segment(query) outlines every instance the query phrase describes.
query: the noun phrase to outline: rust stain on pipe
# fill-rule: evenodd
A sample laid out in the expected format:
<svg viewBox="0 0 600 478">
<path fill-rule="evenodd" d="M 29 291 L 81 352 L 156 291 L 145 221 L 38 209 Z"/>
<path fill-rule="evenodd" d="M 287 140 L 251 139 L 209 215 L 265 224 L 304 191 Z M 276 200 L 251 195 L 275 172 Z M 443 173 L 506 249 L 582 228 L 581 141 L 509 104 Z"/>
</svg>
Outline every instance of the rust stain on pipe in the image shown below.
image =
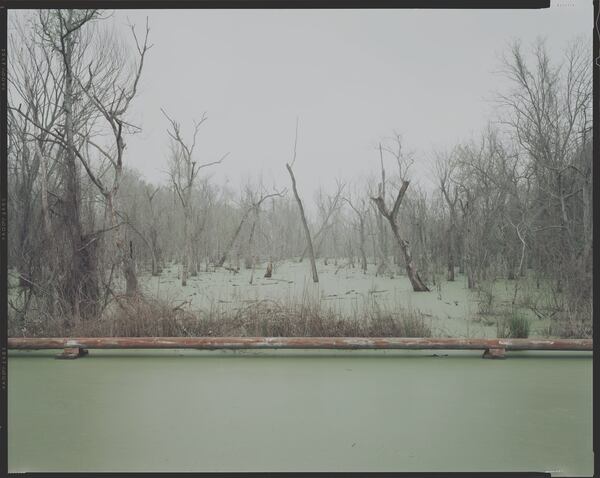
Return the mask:
<svg viewBox="0 0 600 478">
<path fill-rule="evenodd" d="M 346 350 L 367 349 L 427 349 L 472 350 L 500 349 L 511 350 L 553 350 L 576 351 L 592 351 L 592 339 L 473 339 L 451 338 L 405 338 L 337 337 L 130 337 L 101 337 L 99 338 L 8 338 L 8 348 L 25 350 L 77 348 L 94 349 L 200 349 L 204 350 L 229 349 L 332 349 Z"/>
</svg>

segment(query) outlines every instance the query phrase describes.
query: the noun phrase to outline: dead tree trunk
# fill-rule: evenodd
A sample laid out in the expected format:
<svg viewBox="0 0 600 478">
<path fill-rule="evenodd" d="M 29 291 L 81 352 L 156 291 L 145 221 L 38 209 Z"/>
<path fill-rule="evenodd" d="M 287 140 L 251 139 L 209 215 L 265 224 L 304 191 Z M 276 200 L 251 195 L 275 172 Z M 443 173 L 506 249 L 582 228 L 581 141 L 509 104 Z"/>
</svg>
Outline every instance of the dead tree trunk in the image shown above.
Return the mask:
<svg viewBox="0 0 600 478">
<path fill-rule="evenodd" d="M 324 233 L 331 227 L 329 221 L 334 212 L 337 210 L 339 202 L 344 186 L 343 184 L 338 183 L 338 190 L 333 200 L 330 199 L 329 207 L 322 223 L 318 231 L 313 237 L 314 241 L 319 241 L 316 248 L 318 251 L 325 235 Z M 308 251 L 308 245 L 304 250 L 300 258 L 299 262 L 302 262 Z"/>
<path fill-rule="evenodd" d="M 186 286 L 189 273 L 190 251 L 190 238 L 189 227 L 190 229 L 189 221 L 190 217 L 189 206 L 189 202 L 190 198 L 189 195 L 186 199 L 186 203 L 184 207 L 184 225 L 183 229 L 184 243 L 184 248 L 182 262 L 182 273 L 181 280 L 182 286 Z"/>
<path fill-rule="evenodd" d="M 75 316 L 90 317 L 96 314 L 99 295 L 99 287 L 96 281 L 96 271 L 91 269 L 96 263 L 95 258 L 89 257 L 95 253 L 95 248 L 87 250 L 88 246 L 84 241 L 83 229 L 80 216 L 80 178 L 76 155 L 74 116 L 73 112 L 75 95 L 73 72 L 73 56 L 75 39 L 69 33 L 64 40 L 64 47 L 62 51 L 65 68 L 65 89 L 63 105 L 65 118 L 65 131 L 66 149 L 64 182 L 65 186 L 64 209 L 65 229 L 68 235 L 71 248 L 70 269 L 64 276 L 65 283 L 63 289 L 66 297 L 69 301 Z M 71 13 L 66 19 L 66 28 L 71 29 Z"/>
<path fill-rule="evenodd" d="M 461 201 L 460 202 L 463 214 L 463 221 L 465 229 L 463 236 L 463 253 L 464 269 L 467 276 L 467 285 L 468 289 L 474 289 L 476 286 L 475 270 L 473 256 L 473 248 L 472 244 L 473 240 L 472 235 L 472 202 L 469 195 L 465 203 Z"/>
<path fill-rule="evenodd" d="M 246 210 L 240 221 L 240 222 L 233 235 L 226 247 L 217 265 L 218 267 L 222 267 L 230 253 L 237 239 L 248 216 L 252 209 L 252 207 Z"/>
<path fill-rule="evenodd" d="M 400 235 L 396 219 L 401 202 L 409 185 L 409 181 L 404 180 L 401 187 L 391 212 L 388 211 L 383 197 L 371 198 L 376 204 L 381 215 L 386 218 L 389 223 L 393 233 L 394 237 L 404 256 L 406 272 L 408 277 L 415 292 L 423 292 L 430 291 L 420 277 L 411 255 L 408 241 L 404 240 Z"/>
<path fill-rule="evenodd" d="M 384 226 L 382 215 L 377 215 L 376 218 L 379 234 L 379 243 L 381 254 L 381 259 L 378 270 L 379 268 L 382 274 L 388 266 L 387 264 L 388 260 L 388 248 L 386 232 Z M 383 152 L 382 145 L 379 144 L 380 161 L 381 169 L 381 181 L 378 185 L 378 191 L 379 197 L 385 199 L 386 195 L 386 175 L 383 160 Z"/>
<path fill-rule="evenodd" d="M 366 208 L 365 207 L 364 200 L 362 200 L 362 210 L 359 211 L 352 203 L 349 199 L 345 198 L 343 199 L 347 202 L 357 215 L 358 219 L 359 243 L 359 249 L 361 256 L 361 269 L 365 274 L 367 271 L 367 260 L 365 248 L 366 246 L 365 221 Z"/>
<path fill-rule="evenodd" d="M 447 281 L 455 281 L 455 268 L 453 246 L 454 243 L 453 238 L 453 225 L 451 225 L 448 230 L 447 245 L 447 256 L 448 260 L 447 267 Z"/>
<path fill-rule="evenodd" d="M 251 206 L 245 211 L 235 232 L 227 246 L 217 265 L 221 268 L 231 251 L 241 231 L 243 226 L 251 212 L 254 211 L 255 215 L 255 218 L 250 235 L 250 243 L 252 240 L 255 226 L 258 220 L 262 205 L 267 199 L 284 196 L 286 190 L 280 191 L 275 190 L 272 194 L 266 194 L 262 191 L 259 197 L 251 201 Z"/>
<path fill-rule="evenodd" d="M 36 154 L 40 156 L 41 175 L 41 204 L 44 229 L 44 235 L 49 242 L 52 237 L 52 228 L 49 210 L 50 211 L 48 199 L 47 168 L 47 158 L 42 152 L 39 142 L 36 139 Z M 57 256 L 53 252 L 50 246 L 46 252 L 47 266 L 47 273 L 50 277 L 58 271 L 57 260 Z M 56 287 L 51 287 L 50 291 L 51 297 L 48 303 L 50 308 L 49 312 L 53 314 L 57 308 L 58 298 Z"/>
<path fill-rule="evenodd" d="M 366 243 L 365 234 L 364 220 L 361 216 L 359 223 L 359 233 L 360 239 L 359 248 L 361 256 L 361 268 L 364 274 L 367 272 L 367 260 L 365 248 L 365 241 Z"/>
<path fill-rule="evenodd" d="M 318 277 L 313 246 L 311 238 L 310 233 L 306 219 L 304 209 L 296 187 L 296 182 L 291 166 L 288 164 L 285 165 L 290 175 L 292 182 L 293 192 L 299 208 L 300 213 L 300 217 L 302 222 L 307 242 L 309 256 L 311 263 L 311 268 L 313 280 L 315 283 L 319 283 Z"/>
<path fill-rule="evenodd" d="M 150 246 L 152 265 L 152 276 L 159 276 L 159 258 L 158 235 L 158 227 L 156 215 L 152 201 L 161 188 L 159 187 L 152 192 L 145 190 L 146 199 L 147 199 L 150 211 L 151 218 L 149 235 L 150 237 Z"/>
<path fill-rule="evenodd" d="M 169 117 L 163 109 L 162 111 L 167 120 L 171 123 L 172 131 L 167 131 L 173 142 L 171 165 L 169 172 L 171 182 L 180 200 L 183 209 L 184 217 L 184 247 L 182 271 L 182 286 L 186 286 L 192 250 L 190 233 L 192 213 L 192 208 L 191 199 L 195 181 L 200 169 L 214 165 L 220 164 L 225 158 L 227 154 L 217 161 L 201 164 L 200 165 L 192 159 L 194 150 L 196 145 L 196 138 L 200 127 L 206 119 L 205 113 L 199 122 L 194 122 L 194 131 L 191 145 L 188 146 L 181 135 L 180 124 Z"/>
<path fill-rule="evenodd" d="M 137 294 L 139 290 L 137 277 L 135 270 L 135 265 L 133 257 L 133 249 L 131 241 L 128 248 L 127 246 L 120 227 L 117 221 L 117 214 L 112 193 L 107 193 L 105 197 L 108 206 L 111 219 L 111 227 L 115 229 L 115 244 L 117 248 L 118 254 L 126 284 L 126 296 L 133 296 Z"/>
<path fill-rule="evenodd" d="M 129 247 L 123 262 L 123 266 L 125 275 L 126 283 L 126 293 L 129 297 L 138 294 L 139 290 L 138 282 L 135 270 L 135 266 L 133 248 L 133 242 L 129 240 Z"/>
<path fill-rule="evenodd" d="M 252 285 L 254 277 L 255 266 L 256 262 L 256 257 L 254 249 L 254 245 L 253 241 L 257 222 L 258 222 L 259 216 L 258 210 L 255 210 L 255 217 L 251 229 L 248 241 L 248 248 L 246 262 L 247 268 L 251 268 L 251 275 L 249 283 Z"/>
<path fill-rule="evenodd" d="M 449 222 L 447 236 L 447 281 L 455 281 L 455 256 L 454 258 L 456 243 L 456 205 L 458 201 L 458 191 L 452 180 L 454 172 L 454 163 L 439 163 L 439 182 L 441 191 L 449 210 Z"/>
</svg>

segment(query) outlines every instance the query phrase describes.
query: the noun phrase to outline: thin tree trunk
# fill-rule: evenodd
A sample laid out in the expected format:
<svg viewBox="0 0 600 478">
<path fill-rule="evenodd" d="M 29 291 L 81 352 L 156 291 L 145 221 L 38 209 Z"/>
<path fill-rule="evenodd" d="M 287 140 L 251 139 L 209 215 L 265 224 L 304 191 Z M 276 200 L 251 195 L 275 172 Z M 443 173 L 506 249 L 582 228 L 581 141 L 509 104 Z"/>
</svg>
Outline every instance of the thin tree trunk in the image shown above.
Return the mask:
<svg viewBox="0 0 600 478">
<path fill-rule="evenodd" d="M 592 253 L 592 228 L 593 224 L 592 217 L 592 209 L 591 205 L 592 201 L 592 196 L 591 192 L 589 174 L 588 177 L 584 178 L 582 186 L 583 210 L 583 237 L 584 243 L 582 255 L 583 269 L 587 272 L 591 272 L 593 260 Z"/>
<path fill-rule="evenodd" d="M 317 284 L 319 282 L 315 259 L 314 251 L 309 229 L 307 223 L 303 206 L 297 190 L 295 177 L 291 168 L 289 164 L 286 164 L 286 167 L 291 177 L 294 195 L 298 205 L 301 219 L 307 242 L 313 280 Z"/>
<path fill-rule="evenodd" d="M 52 240 L 52 236 L 51 221 L 49 211 L 47 176 L 47 159 L 42 153 L 40 146 L 36 140 L 36 154 L 38 154 L 40 159 L 41 175 L 41 193 L 42 213 L 44 228 L 44 233 L 49 246 L 45 254 L 47 261 L 45 276 L 47 273 L 48 283 L 52 280 L 52 276 L 57 270 L 57 256 L 50 245 Z M 58 304 L 58 295 L 55 283 L 50 284 L 49 311 L 52 315 L 56 312 Z"/>
<path fill-rule="evenodd" d="M 416 267 L 412 258 L 411 252 L 407 242 L 401 238 L 395 222 L 390 222 L 390 225 L 395 238 L 404 255 L 406 271 L 414 291 L 417 292 L 428 292 L 429 289 L 422 280 L 419 275 Z"/>
<path fill-rule="evenodd" d="M 384 197 L 380 196 L 377 198 L 371 198 L 377 206 L 381 215 L 388 220 L 397 244 L 400 248 L 404 256 L 407 275 L 415 292 L 425 292 L 430 290 L 422 280 L 419 275 L 411 254 L 408 242 L 401 238 L 396 222 L 396 217 L 403 197 L 410 183 L 405 180 L 401 187 L 391 212 L 386 209 Z"/>
<path fill-rule="evenodd" d="M 184 207 L 184 228 L 183 232 L 184 238 L 184 247 L 182 265 L 182 274 L 181 276 L 182 286 L 186 286 L 189 272 L 190 249 L 189 230 L 189 202 Z"/>
<path fill-rule="evenodd" d="M 334 208 L 333 207 L 327 216 L 322 224 L 320 228 L 317 232 L 313 237 L 314 242 L 318 240 L 316 250 L 319 250 L 324 238 L 324 232 L 329 228 L 327 224 L 329 220 Z M 301 258 L 300 256 L 299 262 L 302 262 L 308 251 L 308 246 L 306 246 L 302 253 Z M 334 238 L 335 241 L 335 235 Z"/>
<path fill-rule="evenodd" d="M 380 266 L 383 266 L 383 264 L 387 264 L 388 260 L 387 235 L 384 226 L 383 219 L 381 215 L 377 215 L 377 223 L 379 234 L 379 243 L 381 254 L 382 262 L 380 262 Z M 378 185 L 379 196 L 385 199 L 385 173 L 382 167 L 382 183 Z"/>
<path fill-rule="evenodd" d="M 448 263 L 447 264 L 447 281 L 455 281 L 455 268 L 453 247 L 454 243 L 453 238 L 453 227 L 451 226 L 448 231 L 447 248 Z"/>
<path fill-rule="evenodd" d="M 251 275 L 249 283 L 252 285 L 254 277 L 256 258 L 254 252 L 253 242 L 256 225 L 258 221 L 258 212 L 259 211 L 255 210 L 255 218 L 252 225 L 249 237 L 248 244 L 248 252 L 249 256 L 247 262 L 250 266 L 251 270 Z"/>
<path fill-rule="evenodd" d="M 231 251 L 249 214 L 252 208 L 248 208 L 242 217 L 239 224 L 234 233 L 231 239 L 223 253 L 217 265 L 218 267 L 222 267 Z"/>
<path fill-rule="evenodd" d="M 365 232 L 364 219 L 361 217 L 359 220 L 360 245 L 359 249 L 361 254 L 361 268 L 364 274 L 367 272 L 367 259 L 365 249 Z"/>
<path fill-rule="evenodd" d="M 156 257 L 156 255 L 153 249 L 151 249 L 151 272 L 152 276 L 158 276 L 158 265 Z"/>
<path fill-rule="evenodd" d="M 157 242 L 157 234 L 154 225 L 150 233 L 150 246 L 152 266 L 152 276 L 159 276 L 159 264 Z"/>
<path fill-rule="evenodd" d="M 65 191 L 64 200 L 64 211 L 65 228 L 70 244 L 70 255 L 68 269 L 64 275 L 64 284 L 62 288 L 66 297 L 70 304 L 73 315 L 86 318 L 94 316 L 98 308 L 99 289 L 94 268 L 95 264 L 95 248 L 91 243 L 85 244 L 80 215 L 80 181 L 75 152 L 73 108 L 74 93 L 72 63 L 74 40 L 71 34 L 67 34 L 64 39 L 64 49 L 65 85 L 63 107 L 65 116 L 65 133 L 66 147 L 64 178 Z M 69 12 L 65 27 L 70 30 L 72 13 Z"/>
</svg>

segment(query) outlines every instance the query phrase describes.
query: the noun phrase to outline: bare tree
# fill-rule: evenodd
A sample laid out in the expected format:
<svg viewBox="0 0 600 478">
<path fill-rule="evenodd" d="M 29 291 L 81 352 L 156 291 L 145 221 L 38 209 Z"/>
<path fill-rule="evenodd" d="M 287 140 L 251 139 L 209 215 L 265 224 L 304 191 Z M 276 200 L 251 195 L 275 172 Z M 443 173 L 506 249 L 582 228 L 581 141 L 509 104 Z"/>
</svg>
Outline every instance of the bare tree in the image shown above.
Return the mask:
<svg viewBox="0 0 600 478">
<path fill-rule="evenodd" d="M 124 143 L 123 135 L 136 129 L 123 118 L 136 94 L 146 52 L 150 47 L 147 42 L 149 28 L 142 46 L 138 41 L 132 26 L 132 31 L 140 59 L 133 72 L 126 71 L 124 58 L 113 48 L 102 48 L 110 45 L 108 37 L 95 35 L 95 31 L 91 29 L 92 22 L 102 18 L 98 10 L 55 10 L 39 12 L 39 43 L 46 48 L 47 55 L 57 54 L 61 61 L 61 73 L 64 77 L 64 86 L 61 91 L 64 122 L 61 129 L 50 129 L 19 109 L 20 113 L 65 150 L 63 176 L 64 195 L 62 199 L 64 225 L 71 248 L 70 269 L 62 288 L 65 297 L 70 298 L 74 316 L 93 316 L 97 306 L 99 293 L 96 269 L 96 246 L 99 235 L 108 229 L 84 233 L 81 218 L 81 186 L 78 165 L 83 167 L 88 177 L 105 199 L 112 221 L 112 226 L 109 230 L 117 230 L 117 244 L 127 283 L 127 293 L 131 295 L 137 292 L 137 281 L 132 258 L 118 231 L 114 201 L 122 175 Z M 105 185 L 101 177 L 105 172 L 98 174 L 92 169 L 90 148 L 104 160 L 108 160 L 113 169 L 114 177 L 111 187 Z M 96 142 L 92 133 L 99 120 L 105 120 L 113 140 L 113 144 L 102 146 Z"/>
<path fill-rule="evenodd" d="M 160 250 L 158 242 L 158 220 L 156 211 L 153 204 L 153 201 L 156 195 L 161 189 L 160 186 L 152 189 L 145 187 L 144 191 L 150 212 L 149 230 L 150 242 L 150 247 L 152 259 L 151 272 L 153 276 L 159 275 L 160 268 L 159 264 Z"/>
<path fill-rule="evenodd" d="M 368 205 L 364 197 L 354 201 L 347 197 L 343 197 L 344 201 L 352 208 L 358 219 L 359 245 L 359 249 L 361 256 L 361 269 L 366 275 L 367 269 L 366 242 L 366 217 L 368 213 Z"/>
<path fill-rule="evenodd" d="M 95 240 L 84 234 L 80 213 L 80 181 L 78 171 L 78 166 L 76 129 L 85 121 L 86 111 L 84 106 L 79 106 L 78 110 L 74 111 L 77 96 L 75 74 L 81 64 L 78 60 L 82 52 L 89 44 L 84 40 L 80 43 L 83 27 L 101 15 L 97 10 L 53 10 L 39 13 L 38 21 L 40 42 L 44 45 L 49 55 L 57 54 L 62 62 L 61 73 L 64 77 L 64 88 L 61 100 L 64 126 L 60 134 L 54 134 L 49 129 L 44 131 L 55 140 L 65 149 L 63 176 L 64 194 L 62 200 L 62 216 L 72 257 L 67 260 L 69 270 L 63 277 L 63 283 L 59 286 L 70 302 L 73 315 L 87 317 L 95 314 L 97 309 L 96 304 L 99 294 L 95 258 Z"/>
<path fill-rule="evenodd" d="M 439 157 L 436 164 L 437 170 L 437 176 L 439 187 L 449 212 L 449 222 L 446 239 L 447 249 L 447 281 L 455 281 L 455 255 L 457 228 L 457 204 L 459 197 L 457 188 L 453 181 L 453 174 L 456 167 L 451 154 L 445 157 Z"/>
<path fill-rule="evenodd" d="M 184 245 L 182 260 L 182 272 L 181 276 L 182 286 L 186 286 L 188 277 L 191 252 L 190 222 L 192 217 L 192 190 L 199 171 L 203 168 L 222 163 L 227 154 L 217 161 L 201 164 L 193 160 L 193 155 L 200 126 L 207 119 L 205 113 L 198 122 L 194 121 L 194 129 L 191 144 L 186 143 L 181 134 L 180 124 L 168 116 L 166 112 L 162 110 L 163 114 L 170 123 L 170 128 L 167 132 L 171 140 L 171 160 L 169 172 L 169 178 L 183 209 L 184 217 L 183 233 Z"/>
<path fill-rule="evenodd" d="M 311 263 L 311 269 L 313 280 L 316 284 L 319 282 L 312 240 L 303 205 L 297 189 L 295 176 L 292 169 L 296 159 L 298 132 L 298 122 L 297 120 L 293 153 L 293 157 L 291 163 L 286 163 L 286 167 L 291 178 L 294 195 L 299 209 L 300 217 L 306 238 L 309 256 Z"/>
<path fill-rule="evenodd" d="M 397 134 L 394 139 L 395 143 L 395 149 L 383 148 L 392 153 L 397 162 L 401 184 L 391 210 L 391 212 L 386 205 L 385 198 L 381 196 L 370 198 L 376 204 L 380 214 L 387 220 L 392 230 L 394 237 L 404 256 L 405 266 L 408 277 L 415 292 L 429 291 L 429 289 L 425 284 L 420 277 L 412 257 L 408 241 L 402 238 L 398 227 L 397 218 L 401 203 L 409 186 L 410 181 L 406 180 L 406 174 L 410 164 L 409 160 L 402 153 L 402 147 L 400 138 Z"/>
<path fill-rule="evenodd" d="M 140 128 L 126 121 L 125 116 L 133 100 L 136 96 L 147 52 L 152 47 L 148 43 L 149 27 L 147 21 L 143 43 L 139 43 L 133 25 L 131 29 L 139 58 L 132 72 L 121 73 L 126 65 L 123 59 L 116 55 L 107 58 L 102 56 L 88 65 L 88 75 L 85 84 L 80 78 L 76 78 L 82 90 L 106 122 L 113 137 L 113 144 L 108 147 L 103 147 L 91 139 L 90 131 L 86 132 L 84 140 L 87 147 L 93 146 L 103 159 L 107 160 L 113 171 L 113 180 L 110 186 L 104 184 L 100 176 L 94 173 L 88 157 L 80 156 L 81 162 L 89 177 L 105 199 L 111 220 L 111 225 L 115 230 L 115 240 L 126 283 L 126 295 L 131 296 L 140 293 L 131 243 L 127 244 L 117 218 L 117 210 L 115 202 L 119 189 L 123 172 L 123 159 L 125 148 L 124 134 L 140 132 Z"/>
<path fill-rule="evenodd" d="M 555 216 L 559 221 L 552 230 L 545 229 L 541 223 L 537 224 L 539 231 L 533 245 L 541 254 L 544 244 L 556 242 L 552 236 L 558 235 L 558 249 L 572 254 L 550 253 L 574 271 L 583 270 L 589 259 L 591 239 L 589 225 L 589 212 L 591 208 L 589 191 L 591 163 L 578 161 L 581 151 L 585 150 L 590 123 L 591 93 L 589 54 L 583 42 L 575 42 L 567 50 L 561 64 L 556 65 L 551 62 L 544 41 L 540 41 L 534 46 L 532 62 L 528 60 L 519 43 L 515 42 L 504 62 L 504 74 L 511 82 L 513 88 L 508 93 L 498 95 L 499 104 L 504 108 L 503 122 L 509 129 L 518 145 L 529 157 L 539 203 L 544 210 L 538 217 L 541 222 Z M 573 201 L 581 201 L 585 220 L 580 223 L 585 236 L 578 234 L 579 220 L 573 214 L 580 209 L 573 206 Z M 559 276 L 556 280 L 560 290 L 563 277 Z"/>
<path fill-rule="evenodd" d="M 222 267 L 230 253 L 239 236 L 244 224 L 252 212 L 254 212 L 254 220 L 251 229 L 249 244 L 250 246 L 252 243 L 253 235 L 262 204 L 269 198 L 282 197 L 285 195 L 286 190 L 280 191 L 275 190 L 271 193 L 267 193 L 261 184 L 259 187 L 259 193 L 255 192 L 250 186 L 246 186 L 246 202 L 248 203 L 238 225 L 230 239 L 218 263 L 218 267 Z"/>
<path fill-rule="evenodd" d="M 375 211 L 378 231 L 379 243 L 379 253 L 380 259 L 376 275 L 382 274 L 389 268 L 388 261 L 388 252 L 387 235 L 382 216 Z M 386 197 L 386 176 L 383 158 L 383 149 L 380 142 L 379 147 L 380 166 L 381 174 L 381 180 L 378 186 L 378 196 L 384 198 Z"/>
<path fill-rule="evenodd" d="M 332 195 L 328 195 L 324 199 L 320 193 L 318 203 L 320 213 L 323 219 L 317 233 L 312 236 L 312 241 L 318 241 L 315 249 L 318 251 L 323 240 L 325 233 L 330 226 L 330 220 L 334 214 L 338 211 L 341 206 L 342 195 L 345 187 L 344 183 L 338 179 L 336 182 L 336 192 Z M 308 250 L 308 244 L 304 250 L 298 262 L 302 262 Z"/>
</svg>

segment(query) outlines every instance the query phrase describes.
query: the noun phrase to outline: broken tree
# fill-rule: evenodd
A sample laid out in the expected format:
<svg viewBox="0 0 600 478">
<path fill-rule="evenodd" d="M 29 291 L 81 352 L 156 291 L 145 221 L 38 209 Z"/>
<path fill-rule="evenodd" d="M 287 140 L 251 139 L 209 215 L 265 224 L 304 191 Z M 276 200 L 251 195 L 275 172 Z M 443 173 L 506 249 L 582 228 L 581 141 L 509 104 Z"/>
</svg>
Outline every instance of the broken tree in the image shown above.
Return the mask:
<svg viewBox="0 0 600 478">
<path fill-rule="evenodd" d="M 429 291 L 429 289 L 420 277 L 410 251 L 409 242 L 401 237 L 397 222 L 397 218 L 401 203 L 411 181 L 405 180 L 405 173 L 408 168 L 409 164 L 405 164 L 406 160 L 402 153 L 400 137 L 397 133 L 394 139 L 397 147 L 395 150 L 384 148 L 383 149 L 393 154 L 398 164 L 401 182 L 401 186 L 391 211 L 389 211 L 385 203 L 385 199 L 381 193 L 377 198 L 371 197 L 371 199 L 376 205 L 380 213 L 389 223 L 394 237 L 404 257 L 407 275 L 415 292 L 420 292 Z"/>
</svg>

